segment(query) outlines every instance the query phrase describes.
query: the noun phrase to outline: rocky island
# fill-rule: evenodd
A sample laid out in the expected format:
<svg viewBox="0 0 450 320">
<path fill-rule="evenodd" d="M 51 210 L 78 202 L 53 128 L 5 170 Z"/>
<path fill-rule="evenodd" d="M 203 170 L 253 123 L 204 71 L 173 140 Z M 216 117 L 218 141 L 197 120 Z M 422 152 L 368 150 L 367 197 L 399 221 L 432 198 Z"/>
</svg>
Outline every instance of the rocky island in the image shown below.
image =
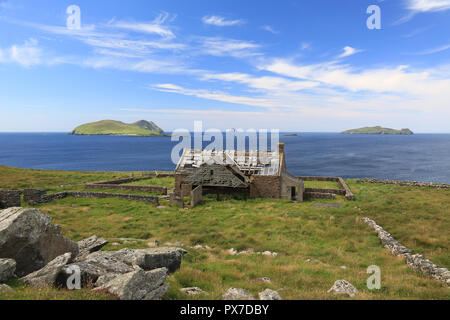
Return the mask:
<svg viewBox="0 0 450 320">
<path fill-rule="evenodd" d="M 376 126 L 374 127 L 366 127 L 355 129 L 353 129 L 341 132 L 343 134 L 384 134 L 405 135 L 410 135 L 414 134 L 411 130 L 406 128 L 404 129 L 399 130 L 388 128 L 384 128 L 380 126 Z"/>
<path fill-rule="evenodd" d="M 142 120 L 129 124 L 120 121 L 108 120 L 101 120 L 103 121 L 94 122 L 81 125 L 75 128 L 70 134 L 75 135 L 116 135 L 139 136 L 166 136 L 163 130 L 153 122 L 151 121 Z"/>
</svg>

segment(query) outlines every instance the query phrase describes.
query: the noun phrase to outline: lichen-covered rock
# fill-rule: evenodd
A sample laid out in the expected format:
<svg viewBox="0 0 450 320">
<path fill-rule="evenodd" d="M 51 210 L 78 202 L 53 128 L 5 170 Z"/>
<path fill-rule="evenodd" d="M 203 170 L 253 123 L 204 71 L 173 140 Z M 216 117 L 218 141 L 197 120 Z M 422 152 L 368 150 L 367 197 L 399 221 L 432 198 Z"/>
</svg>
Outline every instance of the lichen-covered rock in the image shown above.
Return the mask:
<svg viewBox="0 0 450 320">
<path fill-rule="evenodd" d="M 102 286 L 93 290 L 104 290 L 118 297 L 122 300 L 158 300 L 162 298 L 168 290 L 169 284 L 165 283 L 164 282 L 167 276 L 168 269 L 164 268 L 161 268 L 150 271 L 138 270 L 118 276 L 113 279 Z"/>
<path fill-rule="evenodd" d="M 227 290 L 227 291 L 222 297 L 223 300 L 255 300 L 254 296 L 247 291 L 247 290 L 239 288 L 231 288 Z"/>
<path fill-rule="evenodd" d="M 184 288 L 180 289 L 180 291 L 188 295 L 199 295 L 201 294 L 208 295 L 209 293 L 197 287 L 186 287 L 188 288 Z"/>
<path fill-rule="evenodd" d="M 350 297 L 354 297 L 358 291 L 352 284 L 345 280 L 337 280 L 334 284 L 328 291 L 328 293 L 334 293 L 347 295 Z"/>
<path fill-rule="evenodd" d="M 11 259 L 0 259 L 0 283 L 6 282 L 7 281 L 15 276 L 16 264 L 15 260 Z"/>
<path fill-rule="evenodd" d="M 21 279 L 27 284 L 34 287 L 38 287 L 53 286 L 57 285 L 57 280 L 58 276 L 63 268 L 65 266 L 71 261 L 72 257 L 72 253 L 66 253 L 54 259 L 41 269 L 30 274 L 29 274 Z"/>
<path fill-rule="evenodd" d="M 258 294 L 261 301 L 262 300 L 282 300 L 282 299 L 279 293 L 276 291 L 270 289 L 266 289 Z"/>
<path fill-rule="evenodd" d="M 70 251 L 74 257 L 78 254 L 78 245 L 74 242 L 62 236 L 59 226 L 51 224 L 51 218 L 45 215 L 40 211 L 36 209 L 15 207 L 0 211 L 0 258 L 13 258 L 16 262 L 16 274 L 20 277 L 40 269 L 57 257 Z"/>
<path fill-rule="evenodd" d="M 78 241 L 79 253 L 77 260 L 81 259 L 85 256 L 86 256 L 90 253 L 98 251 L 107 244 L 109 244 L 107 240 L 103 238 L 99 238 L 95 235 L 94 235 L 90 237 L 89 238 Z"/>
</svg>

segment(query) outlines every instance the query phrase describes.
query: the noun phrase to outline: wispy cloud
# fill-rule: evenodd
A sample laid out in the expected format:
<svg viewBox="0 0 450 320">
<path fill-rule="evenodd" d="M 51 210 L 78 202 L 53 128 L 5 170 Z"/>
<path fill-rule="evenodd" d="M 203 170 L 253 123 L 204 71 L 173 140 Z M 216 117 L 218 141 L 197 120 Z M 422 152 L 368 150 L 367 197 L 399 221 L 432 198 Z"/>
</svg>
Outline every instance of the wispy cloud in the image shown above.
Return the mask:
<svg viewBox="0 0 450 320">
<path fill-rule="evenodd" d="M 136 32 L 151 34 L 155 34 L 160 36 L 166 39 L 171 39 L 175 38 L 175 34 L 172 31 L 169 26 L 163 24 L 168 20 L 170 16 L 168 13 L 164 12 L 159 15 L 151 22 L 146 23 L 144 22 L 132 22 L 116 21 L 118 22 L 113 21 L 108 24 L 116 28 L 128 30 Z"/>
<path fill-rule="evenodd" d="M 352 48 L 354 47 L 347 46 L 343 48 L 343 53 L 338 56 L 338 58 L 342 58 L 350 56 L 363 51 L 363 50 Z"/>
<path fill-rule="evenodd" d="M 217 56 L 231 56 L 239 58 L 252 56 L 259 55 L 257 50 L 261 46 L 253 42 L 240 40 L 217 37 L 206 37 L 200 39 L 201 45 L 201 53 Z"/>
<path fill-rule="evenodd" d="M 34 39 L 28 39 L 24 44 L 18 45 L 14 45 L 7 49 L 0 49 L 0 62 L 6 63 L 11 62 L 27 67 L 35 65 L 40 64 L 42 60 L 42 49 L 38 45 L 38 41 Z"/>
<path fill-rule="evenodd" d="M 407 0 L 406 3 L 406 8 L 411 11 L 416 12 L 431 12 L 449 10 L 450 8 L 450 0 Z"/>
<path fill-rule="evenodd" d="M 432 54 L 448 50 L 450 49 L 450 44 L 446 44 L 448 45 L 445 45 L 438 47 L 422 51 L 418 53 L 415 54 L 419 55 L 425 55 Z"/>
<path fill-rule="evenodd" d="M 280 32 L 278 31 L 277 31 L 272 27 L 269 25 L 265 25 L 260 28 L 262 29 L 269 32 L 273 34 L 277 34 Z"/>
<path fill-rule="evenodd" d="M 222 27 L 240 25 L 244 23 L 244 20 L 239 19 L 233 20 L 228 20 L 225 18 L 220 16 L 212 15 L 210 16 L 203 16 L 202 20 L 204 24 L 212 25 Z"/>
</svg>

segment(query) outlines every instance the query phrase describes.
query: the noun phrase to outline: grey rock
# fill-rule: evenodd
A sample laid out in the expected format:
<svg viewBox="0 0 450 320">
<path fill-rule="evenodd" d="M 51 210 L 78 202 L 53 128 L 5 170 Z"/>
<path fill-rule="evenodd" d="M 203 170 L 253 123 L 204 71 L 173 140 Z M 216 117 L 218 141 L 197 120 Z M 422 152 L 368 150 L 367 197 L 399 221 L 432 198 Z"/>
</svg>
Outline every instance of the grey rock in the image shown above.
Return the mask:
<svg viewBox="0 0 450 320">
<path fill-rule="evenodd" d="M 0 258 L 13 258 L 16 262 L 16 274 L 20 277 L 40 269 L 57 257 L 67 252 L 71 252 L 75 257 L 78 253 L 78 245 L 74 242 L 61 235 L 61 231 L 59 226 L 51 224 L 51 218 L 45 215 L 40 211 L 36 209 L 15 207 L 0 211 Z"/>
<path fill-rule="evenodd" d="M 223 300 L 255 300 L 254 296 L 247 291 L 247 290 L 239 288 L 231 288 L 227 290 L 227 291 L 222 297 Z"/>
<path fill-rule="evenodd" d="M 34 287 L 38 287 L 53 286 L 57 285 L 57 280 L 58 276 L 63 268 L 65 266 L 71 261 L 72 257 L 72 253 L 66 253 L 54 259 L 41 269 L 30 274 L 29 274 L 21 279 L 27 284 Z"/>
<path fill-rule="evenodd" d="M 354 297 L 358 291 L 352 284 L 345 280 L 337 280 L 334 284 L 328 291 L 328 293 L 335 293 L 340 294 L 347 295 L 350 297 Z"/>
<path fill-rule="evenodd" d="M 180 268 L 183 255 L 188 252 L 184 249 L 172 247 L 157 247 L 159 248 L 137 249 L 128 249 L 126 248 L 113 253 L 114 257 L 130 265 L 136 265 L 145 270 L 150 270 L 163 267 L 168 269 L 169 273 L 173 273 Z"/>
<path fill-rule="evenodd" d="M 16 264 L 15 260 L 11 259 L 1 259 L 0 257 L 0 283 L 2 283 L 7 281 L 15 276 L 14 274 L 16 269 Z"/>
<path fill-rule="evenodd" d="M 180 289 L 180 291 L 188 295 L 201 295 L 199 294 L 209 295 L 209 293 L 197 287 L 186 287 L 188 288 L 184 288 Z"/>
<path fill-rule="evenodd" d="M 82 257 L 87 255 L 90 253 L 98 251 L 107 244 L 109 244 L 107 240 L 103 238 L 99 238 L 95 235 L 85 239 L 81 240 L 77 242 L 79 249 L 79 257 L 77 257 L 77 260 L 82 258 Z"/>
<path fill-rule="evenodd" d="M 161 268 L 150 271 L 139 270 L 121 275 L 108 282 L 102 286 L 93 290 L 104 290 L 118 297 L 122 300 L 158 300 L 162 298 L 168 290 L 169 284 L 165 283 L 164 282 L 167 276 L 167 268 Z"/>
<path fill-rule="evenodd" d="M 0 284 L 0 296 L 4 294 L 10 293 L 15 291 L 13 290 L 15 289 L 13 289 L 9 286 L 5 284 Z"/>
<path fill-rule="evenodd" d="M 60 277 L 60 281 L 65 282 L 72 274 L 73 267 L 79 267 L 81 274 L 81 282 L 83 287 L 97 281 L 99 277 L 108 274 L 123 274 L 131 272 L 135 270 L 133 266 L 116 257 L 117 253 L 112 251 L 98 251 L 90 254 L 83 258 L 83 260 L 72 263 L 62 268 Z"/>
<path fill-rule="evenodd" d="M 258 278 L 254 280 L 254 282 L 267 283 L 271 283 L 271 279 L 267 277 L 260 277 L 262 278 Z"/>
<path fill-rule="evenodd" d="M 120 274 L 112 273 L 107 273 L 107 274 L 100 276 L 97 280 L 94 285 L 96 287 L 100 287 L 111 281 L 117 277 L 121 275 Z"/>
<path fill-rule="evenodd" d="M 262 300 L 282 300 L 282 299 L 278 292 L 270 289 L 266 289 L 258 294 L 261 301 Z"/>
</svg>

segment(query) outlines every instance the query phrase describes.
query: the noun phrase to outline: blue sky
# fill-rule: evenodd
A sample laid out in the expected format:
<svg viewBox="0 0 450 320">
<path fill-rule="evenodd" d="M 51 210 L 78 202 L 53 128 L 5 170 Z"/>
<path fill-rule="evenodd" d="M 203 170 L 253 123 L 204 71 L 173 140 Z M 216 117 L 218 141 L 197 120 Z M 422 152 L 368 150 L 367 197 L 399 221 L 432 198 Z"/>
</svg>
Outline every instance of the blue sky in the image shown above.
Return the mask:
<svg viewBox="0 0 450 320">
<path fill-rule="evenodd" d="M 27 0 L 0 0 L 0 131 L 69 131 L 79 124 L 104 119 L 112 119 L 130 122 L 142 119 L 153 120 L 166 130 L 181 128 L 193 129 L 193 120 L 202 120 L 205 128 L 275 128 L 285 131 L 337 131 L 368 125 L 380 125 L 397 128 L 408 127 L 417 132 L 450 132 L 450 0 L 369 0 L 262 1 L 250 0 L 141 1 Z M 381 30 L 369 30 L 365 23 L 370 16 L 366 11 L 370 5 L 379 5 L 381 12 Z M 81 29 L 68 29 L 66 8 L 77 4 L 81 13 Z"/>
</svg>

